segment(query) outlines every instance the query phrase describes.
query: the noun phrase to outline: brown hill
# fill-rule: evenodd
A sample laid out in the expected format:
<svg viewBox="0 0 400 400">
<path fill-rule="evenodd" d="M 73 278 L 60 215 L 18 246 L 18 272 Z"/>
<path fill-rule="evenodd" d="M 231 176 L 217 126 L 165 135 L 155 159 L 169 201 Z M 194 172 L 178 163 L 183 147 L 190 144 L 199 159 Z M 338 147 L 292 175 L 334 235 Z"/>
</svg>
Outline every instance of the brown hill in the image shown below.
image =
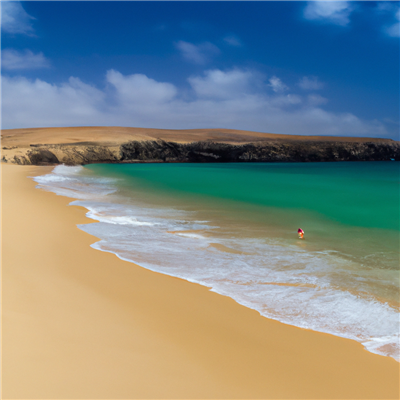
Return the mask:
<svg viewBox="0 0 400 400">
<path fill-rule="evenodd" d="M 348 137 L 288 135 L 224 129 L 199 129 L 181 130 L 117 127 L 65 127 L 61 128 L 34 128 L 1 130 L 2 161 L 23 164 L 61 163 L 78 164 L 93 162 L 169 161 L 189 162 L 194 161 L 321 161 L 357 159 L 361 153 L 361 159 L 389 159 L 394 150 L 398 149 L 398 142 L 388 139 Z M 132 145 L 136 150 L 132 153 Z M 382 146 L 386 149 L 382 153 Z M 132 142 L 137 144 L 127 145 Z M 201 142 L 200 148 L 197 142 Z M 393 157 L 397 159 L 396 153 Z"/>
</svg>

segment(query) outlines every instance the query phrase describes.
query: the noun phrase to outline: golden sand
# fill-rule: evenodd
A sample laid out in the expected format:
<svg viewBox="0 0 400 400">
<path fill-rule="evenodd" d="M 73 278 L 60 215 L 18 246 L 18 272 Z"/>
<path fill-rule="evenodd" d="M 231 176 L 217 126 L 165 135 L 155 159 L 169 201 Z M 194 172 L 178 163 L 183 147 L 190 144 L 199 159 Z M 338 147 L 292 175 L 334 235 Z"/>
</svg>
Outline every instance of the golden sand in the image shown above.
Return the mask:
<svg viewBox="0 0 400 400">
<path fill-rule="evenodd" d="M 17 166 L 2 164 L 2 399 L 94 399 L 177 398 L 348 399 L 399 399 L 399 364 L 392 359 L 368 353 L 360 344 L 353 341 L 297 328 L 261 317 L 257 312 L 239 305 L 229 298 L 210 292 L 207 288 L 178 279 L 155 273 L 119 259 L 115 255 L 94 250 L 89 245 L 97 239 L 78 229 L 76 225 L 91 222 L 85 215 L 85 208 L 68 206 L 70 199 L 33 188 L 36 184 L 27 177 L 48 172 L 50 167 Z"/>
</svg>

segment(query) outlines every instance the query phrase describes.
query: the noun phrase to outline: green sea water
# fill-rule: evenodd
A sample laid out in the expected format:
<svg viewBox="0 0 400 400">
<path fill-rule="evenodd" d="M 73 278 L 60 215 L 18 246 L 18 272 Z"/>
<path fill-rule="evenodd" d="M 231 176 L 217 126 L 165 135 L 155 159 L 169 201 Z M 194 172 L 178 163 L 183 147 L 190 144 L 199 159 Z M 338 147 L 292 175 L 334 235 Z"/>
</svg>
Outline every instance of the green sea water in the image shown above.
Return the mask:
<svg viewBox="0 0 400 400">
<path fill-rule="evenodd" d="M 306 240 L 312 245 L 341 250 L 363 256 L 387 251 L 395 263 L 399 247 L 399 189 L 400 173 L 399 164 L 395 162 L 344 162 L 340 163 L 239 163 L 225 164 L 99 164 L 86 167 L 99 175 L 121 177 L 121 188 L 135 190 L 138 198 L 156 203 L 160 201 L 189 209 L 199 209 L 235 220 L 248 223 L 253 230 L 269 236 L 295 237 L 295 233 L 300 226 L 306 233 Z"/>
<path fill-rule="evenodd" d="M 80 167 L 57 166 L 51 174 L 35 178 L 44 189 L 79 199 L 76 203 L 88 209 L 88 216 L 97 222 L 79 227 L 100 240 L 91 246 L 114 254 L 152 270 L 202 284 L 245 305 L 258 311 L 264 316 L 297 326 L 353 339 L 362 343 L 370 351 L 400 359 L 399 330 L 399 203 L 400 164 L 396 162 L 342 162 L 338 163 L 264 163 L 190 164 L 97 164 Z M 301 241 L 296 234 L 299 227 L 305 231 L 305 239 Z"/>
<path fill-rule="evenodd" d="M 103 175 L 121 175 L 141 185 L 179 195 L 197 195 L 240 202 L 244 204 L 285 209 L 306 210 L 320 214 L 334 221 L 349 225 L 364 227 L 399 230 L 399 164 L 394 162 L 351 162 L 345 163 L 288 163 L 206 164 L 99 164 L 86 167 Z"/>
</svg>

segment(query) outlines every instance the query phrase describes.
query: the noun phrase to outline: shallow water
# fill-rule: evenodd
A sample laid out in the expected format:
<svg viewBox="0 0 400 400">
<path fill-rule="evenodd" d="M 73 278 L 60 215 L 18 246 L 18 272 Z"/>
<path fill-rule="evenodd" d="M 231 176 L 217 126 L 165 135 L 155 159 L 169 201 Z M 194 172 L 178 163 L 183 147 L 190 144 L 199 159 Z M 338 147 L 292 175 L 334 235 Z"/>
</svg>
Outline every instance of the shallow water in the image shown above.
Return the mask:
<svg viewBox="0 0 400 400">
<path fill-rule="evenodd" d="M 75 203 L 87 208 L 89 217 L 100 222 L 79 227 L 101 239 L 93 247 L 110 252 L 150 269 L 206 285 L 216 292 L 229 296 L 244 305 L 257 310 L 263 315 L 290 324 L 354 339 L 362 343 L 370 351 L 399 359 L 399 164 L 394 162 L 354 162 L 350 163 L 155 164 L 98 164 L 85 167 L 56 167 L 52 173 L 35 179 L 42 188 L 79 199 Z M 305 232 L 305 240 L 298 239 L 296 231 L 300 226 Z"/>
</svg>

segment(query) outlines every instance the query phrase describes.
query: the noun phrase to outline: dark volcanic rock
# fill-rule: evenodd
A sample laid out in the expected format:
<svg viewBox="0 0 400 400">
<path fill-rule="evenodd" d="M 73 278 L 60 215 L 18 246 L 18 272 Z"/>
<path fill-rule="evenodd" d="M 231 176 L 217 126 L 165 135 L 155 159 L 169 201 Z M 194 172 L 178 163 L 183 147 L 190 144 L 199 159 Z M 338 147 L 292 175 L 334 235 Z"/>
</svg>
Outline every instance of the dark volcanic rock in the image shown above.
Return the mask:
<svg viewBox="0 0 400 400">
<path fill-rule="evenodd" d="M 167 142 L 160 140 L 156 141 L 134 141 L 121 145 L 120 149 L 121 161 L 132 160 L 139 160 L 143 161 L 152 160 L 161 160 L 166 161 L 182 159 L 184 153 L 183 149 L 183 145 L 173 142 Z"/>
<path fill-rule="evenodd" d="M 261 143 L 252 143 L 237 145 L 209 142 L 196 142 L 184 144 L 160 141 L 148 141 L 142 142 L 134 141 L 121 145 L 120 149 L 121 161 L 153 161 L 176 162 L 247 162 L 251 161 L 266 162 L 309 162 L 332 161 L 378 161 L 394 159 L 400 161 L 400 144 L 396 142 L 335 142 L 273 141 Z"/>
<path fill-rule="evenodd" d="M 134 162 L 311 162 L 334 161 L 380 161 L 394 159 L 400 162 L 400 143 L 395 141 L 367 142 L 304 141 L 296 140 L 271 140 L 262 142 L 239 144 L 230 144 L 205 141 L 186 143 L 167 142 L 162 140 L 154 141 L 133 141 L 120 145 L 100 145 L 84 143 L 44 145 L 33 146 L 24 154 L 17 155 L 8 159 L 3 157 L 3 161 L 9 161 L 13 163 L 42 165 L 49 164 L 60 164 L 77 165 L 104 162 L 113 163 Z"/>
</svg>

